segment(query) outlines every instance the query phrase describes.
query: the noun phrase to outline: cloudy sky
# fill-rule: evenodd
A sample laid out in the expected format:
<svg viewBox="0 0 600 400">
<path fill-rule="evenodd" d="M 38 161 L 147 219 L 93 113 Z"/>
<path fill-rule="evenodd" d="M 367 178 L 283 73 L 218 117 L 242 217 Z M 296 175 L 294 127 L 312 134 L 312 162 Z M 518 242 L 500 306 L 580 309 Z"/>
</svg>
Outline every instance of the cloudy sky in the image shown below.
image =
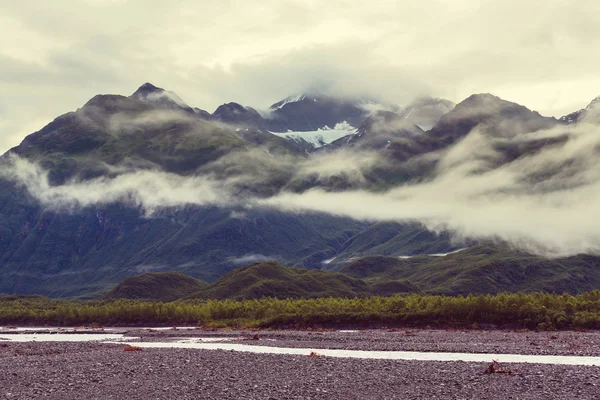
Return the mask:
<svg viewBox="0 0 600 400">
<path fill-rule="evenodd" d="M 555 117 L 583 107 L 600 93 L 600 58 L 596 50 L 600 44 L 600 2 L 589 0 L 372 0 L 368 2 L 332 0 L 325 1 L 309 0 L 179 0 L 156 2 L 141 0 L 0 0 L 0 153 L 19 143 L 26 134 L 33 132 L 61 113 L 74 110 L 98 93 L 130 94 L 146 80 L 176 92 L 188 103 L 211 111 L 227 100 L 263 108 L 288 95 L 313 87 L 342 92 L 366 94 L 401 104 L 418 95 L 431 95 L 459 101 L 475 92 L 490 92 Z"/>
</svg>

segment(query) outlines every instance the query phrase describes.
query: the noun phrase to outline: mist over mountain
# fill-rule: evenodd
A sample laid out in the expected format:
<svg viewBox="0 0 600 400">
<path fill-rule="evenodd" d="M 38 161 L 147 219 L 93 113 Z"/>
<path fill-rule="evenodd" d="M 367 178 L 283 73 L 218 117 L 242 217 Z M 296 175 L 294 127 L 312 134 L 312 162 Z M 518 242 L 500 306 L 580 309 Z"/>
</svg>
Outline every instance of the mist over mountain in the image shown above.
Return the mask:
<svg viewBox="0 0 600 400">
<path fill-rule="evenodd" d="M 585 253 L 595 255 L 600 249 L 600 234 L 594 222 L 600 182 L 596 159 L 600 143 L 593 104 L 572 117 L 550 118 L 490 94 L 474 94 L 456 105 L 444 99 L 418 98 L 403 107 L 371 99 L 304 93 L 287 97 L 263 111 L 235 103 L 223 104 L 211 113 L 187 104 L 173 92 L 146 83 L 130 96 L 97 95 L 75 111 L 57 117 L 0 158 L 0 293 L 42 293 L 58 297 L 103 291 L 129 276 L 143 272 L 178 271 L 210 283 L 244 263 L 274 259 L 285 265 L 315 269 L 340 267 L 362 255 L 404 256 L 445 253 L 485 241 L 544 257 L 562 257 Z"/>
</svg>

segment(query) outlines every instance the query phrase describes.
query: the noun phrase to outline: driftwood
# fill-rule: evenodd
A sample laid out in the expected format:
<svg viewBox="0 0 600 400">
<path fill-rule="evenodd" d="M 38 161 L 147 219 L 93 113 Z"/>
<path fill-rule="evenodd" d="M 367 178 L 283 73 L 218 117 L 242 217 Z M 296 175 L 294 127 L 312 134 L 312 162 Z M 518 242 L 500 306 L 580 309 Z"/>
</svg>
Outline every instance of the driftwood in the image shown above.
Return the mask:
<svg viewBox="0 0 600 400">
<path fill-rule="evenodd" d="M 142 351 L 143 349 L 141 347 L 129 345 L 125 345 L 124 347 L 124 351 L 127 352 L 138 351 Z"/>
<path fill-rule="evenodd" d="M 504 368 L 501 364 L 494 360 L 493 360 L 491 364 L 488 366 L 484 372 L 484 374 L 489 375 L 496 373 L 512 375 L 513 375 L 517 374 L 515 372 L 509 369 Z"/>
</svg>

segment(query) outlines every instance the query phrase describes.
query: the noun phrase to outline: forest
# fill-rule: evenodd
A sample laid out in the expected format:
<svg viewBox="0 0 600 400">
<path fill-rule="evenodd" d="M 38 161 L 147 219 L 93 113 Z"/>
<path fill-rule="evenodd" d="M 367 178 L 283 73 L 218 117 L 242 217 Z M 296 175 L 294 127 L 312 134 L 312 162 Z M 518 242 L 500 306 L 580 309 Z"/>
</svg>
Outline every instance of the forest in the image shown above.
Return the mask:
<svg viewBox="0 0 600 400">
<path fill-rule="evenodd" d="M 353 327 L 375 328 L 396 327 L 494 328 L 550 330 L 559 329 L 600 329 L 600 289 L 576 295 L 541 293 L 516 293 L 512 294 L 452 296 L 411 294 L 385 297 L 290 299 L 265 298 L 248 300 L 212 300 L 192 299 L 167 302 L 123 299 L 79 300 L 50 299 L 42 296 L 0 296 L 0 325 L 99 326 L 164 326 L 191 325 L 208 328 L 293 328 L 297 329 Z"/>
</svg>

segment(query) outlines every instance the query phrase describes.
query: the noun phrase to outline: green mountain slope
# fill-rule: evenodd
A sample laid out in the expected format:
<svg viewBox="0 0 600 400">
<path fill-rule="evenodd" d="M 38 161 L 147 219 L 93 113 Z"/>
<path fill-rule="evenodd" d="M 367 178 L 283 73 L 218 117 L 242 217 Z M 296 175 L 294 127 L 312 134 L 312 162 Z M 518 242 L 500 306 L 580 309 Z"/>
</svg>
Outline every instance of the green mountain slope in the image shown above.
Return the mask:
<svg viewBox="0 0 600 400">
<path fill-rule="evenodd" d="M 111 174 L 108 165 L 147 169 L 153 168 L 181 174 L 189 174 L 201 166 L 235 149 L 249 148 L 255 145 L 245 141 L 231 130 L 207 121 L 195 118 L 182 111 L 157 109 L 138 100 L 116 95 L 100 95 L 95 97 L 78 110 L 59 117 L 39 131 L 30 135 L 11 152 L 29 160 L 37 162 L 50 172 L 50 181 L 54 184 L 61 184 L 72 178 L 87 179 Z"/>
<path fill-rule="evenodd" d="M 486 136 L 503 139 L 493 143 L 500 155 L 489 168 L 535 152 L 564 138 L 526 142 L 511 140 L 520 132 L 556 126 L 557 121 L 491 95 L 473 95 L 443 116 L 431 130 L 406 129 L 402 116 L 387 112 L 380 121 L 372 118 L 363 123 L 353 143 L 346 138 L 320 152 L 348 150 L 341 154 L 352 162 L 353 152 L 367 149 L 380 160 L 360 167 L 361 180 L 337 170 L 337 162 L 314 158 L 316 169 L 305 168 L 312 159 L 300 148 L 269 132 L 266 125 L 248 126 L 252 119 L 264 119 L 257 111 L 231 103 L 223 107 L 218 119 L 181 104 L 168 92 L 147 83 L 134 96 L 98 95 L 73 113 L 64 114 L 28 137 L 10 153 L 36 163 L 49 173 L 50 187 L 71 190 L 70 182 L 79 182 L 78 199 L 87 197 L 85 181 L 95 178 L 112 184 L 123 175 L 134 180 L 148 170 L 173 173 L 167 177 L 179 185 L 181 176 L 208 179 L 224 191 L 216 191 L 214 203 L 227 204 L 229 191 L 240 203 L 234 206 L 191 206 L 185 198 L 177 207 L 166 207 L 162 196 L 147 209 L 128 186 L 117 194 L 105 196 L 105 189 L 85 207 L 57 202 L 52 190 L 42 203 L 1 173 L 12 160 L 0 156 L 0 293 L 42 294 L 54 297 L 78 296 L 106 291 L 124 279 L 145 272 L 176 271 L 214 284 L 205 293 L 218 298 L 271 295 L 288 297 L 384 294 L 420 289 L 438 293 L 494 292 L 505 290 L 567 290 L 573 292 L 600 287 L 595 268 L 597 258 L 581 256 L 568 259 L 549 260 L 504 249 L 479 247 L 442 258 L 420 257 L 399 260 L 397 256 L 446 252 L 457 249 L 448 234 L 435 234 L 416 224 L 388 222 L 372 223 L 318 213 L 285 213 L 269 208 L 258 209 L 248 197 L 268 197 L 285 191 L 302 192 L 316 187 L 327 192 L 360 189 L 382 191 L 395 185 L 428 180 L 436 174 L 439 155 L 464 138 L 474 127 L 481 127 Z M 282 105 L 286 118 L 281 120 L 315 129 L 321 125 L 302 116 L 316 115 L 321 103 L 307 98 L 305 102 Z M 272 258 L 285 265 L 345 272 L 348 276 L 274 268 L 243 269 L 228 275 L 225 283 L 216 280 L 243 264 Z M 26 175 L 34 188 L 49 189 L 32 173 Z M 154 177 L 138 185 L 154 194 Z M 318 112 L 322 121 L 336 108 L 330 105 Z M 354 106 L 344 108 L 335 115 L 353 115 Z M 192 181 L 193 191 L 203 192 L 202 186 Z M 329 167 L 335 172 L 320 174 Z"/>
<path fill-rule="evenodd" d="M 396 257 L 376 256 L 365 257 L 346 264 L 339 271 L 353 277 L 363 279 L 389 280 L 406 279 L 419 286 L 424 292 L 450 295 L 475 293 L 526 292 L 534 292 L 538 291 L 579 293 L 600 288 L 600 256 L 580 255 L 566 258 L 550 259 L 513 250 L 503 247 L 481 245 L 442 257 L 418 256 L 406 259 Z"/>
<path fill-rule="evenodd" d="M 335 258 L 325 265 L 322 269 L 334 271 L 338 270 L 351 259 L 358 257 L 370 255 L 378 255 L 401 256 L 419 254 L 430 254 L 450 252 L 459 248 L 451 242 L 448 233 L 439 234 L 429 231 L 419 224 L 404 224 L 392 222 L 378 222 L 361 231 L 346 242 Z"/>
<path fill-rule="evenodd" d="M 105 296 L 109 299 L 143 299 L 148 300 L 171 301 L 193 294 L 206 287 L 206 283 L 180 273 L 172 272 L 163 272 L 161 273 L 147 273 L 133 277 L 129 277 L 120 283 Z"/>
<path fill-rule="evenodd" d="M 362 222 L 322 215 L 299 215 L 257 210 L 238 215 L 231 210 L 214 207 L 191 207 L 163 210 L 148 218 L 137 208 L 120 204 L 89 208 L 74 212 L 64 212 L 49 210 L 27 203 L 25 194 L 19 202 L 14 202 L 10 191 L 17 189 L 8 185 L 9 192 L 0 193 L 0 293 L 44 294 L 53 297 L 76 296 L 88 293 L 105 291 L 127 277 L 146 272 L 178 271 L 210 283 L 248 260 L 275 258 L 288 265 L 319 267 L 322 260 L 332 257 L 347 240 L 368 225 Z"/>
<path fill-rule="evenodd" d="M 285 267 L 274 261 L 255 263 L 234 270 L 191 297 L 207 299 L 251 299 L 265 297 L 290 298 L 341 297 L 349 297 L 379 295 L 388 295 L 419 291 L 415 286 L 406 281 L 390 281 L 383 284 L 373 284 L 360 279 L 352 278 L 344 274 L 298 268 L 291 268 Z"/>
</svg>

